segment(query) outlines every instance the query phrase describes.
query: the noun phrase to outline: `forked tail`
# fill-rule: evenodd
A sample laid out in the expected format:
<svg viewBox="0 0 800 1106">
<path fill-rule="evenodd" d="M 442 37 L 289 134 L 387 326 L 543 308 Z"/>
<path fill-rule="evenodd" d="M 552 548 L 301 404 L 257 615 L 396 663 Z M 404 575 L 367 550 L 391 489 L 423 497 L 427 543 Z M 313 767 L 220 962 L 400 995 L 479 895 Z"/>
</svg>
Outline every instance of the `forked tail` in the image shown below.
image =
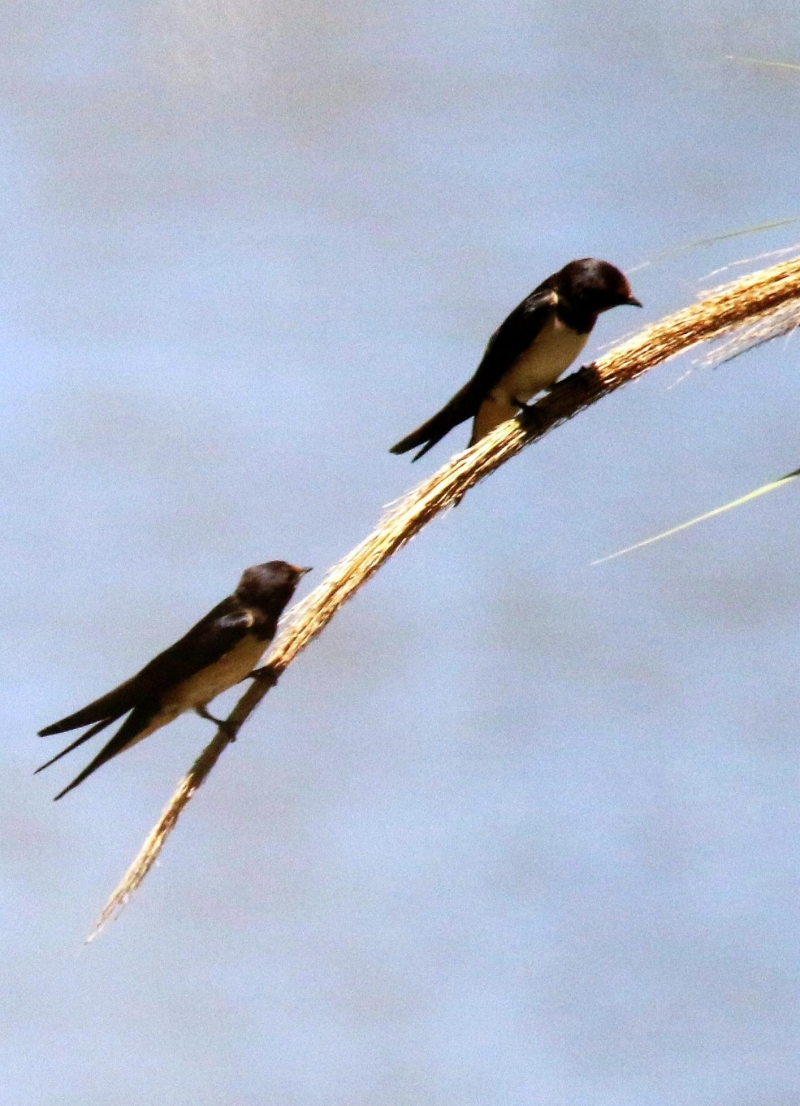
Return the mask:
<svg viewBox="0 0 800 1106">
<path fill-rule="evenodd" d="M 416 461 L 441 440 L 452 429 L 476 414 L 477 406 L 473 400 L 471 382 L 463 388 L 438 412 L 414 431 L 394 445 L 389 451 L 394 454 L 402 454 L 419 446 L 423 446 L 411 460 Z"/>
</svg>

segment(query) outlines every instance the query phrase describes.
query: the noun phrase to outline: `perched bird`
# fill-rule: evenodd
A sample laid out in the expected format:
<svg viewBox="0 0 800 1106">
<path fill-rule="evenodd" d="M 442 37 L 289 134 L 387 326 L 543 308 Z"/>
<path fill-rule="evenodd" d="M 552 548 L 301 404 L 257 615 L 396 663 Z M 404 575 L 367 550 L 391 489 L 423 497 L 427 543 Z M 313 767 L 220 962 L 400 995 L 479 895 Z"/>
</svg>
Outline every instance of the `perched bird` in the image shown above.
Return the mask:
<svg viewBox="0 0 800 1106">
<path fill-rule="evenodd" d="M 234 593 L 222 601 L 175 643 L 158 655 L 132 678 L 80 710 L 39 731 L 42 737 L 90 725 L 91 729 L 36 770 L 41 771 L 127 713 L 128 717 L 117 732 L 80 774 L 54 798 L 59 799 L 113 757 L 175 719 L 189 709 L 220 726 L 225 724 L 211 715 L 206 707 L 216 696 L 251 674 L 276 632 L 278 620 L 302 576 L 312 570 L 274 561 L 246 568 Z"/>
<path fill-rule="evenodd" d="M 417 460 L 458 424 L 474 417 L 472 435 L 469 444 L 473 445 L 499 424 L 514 416 L 539 392 L 550 388 L 581 352 L 600 313 L 620 305 L 642 306 L 633 295 L 625 275 L 614 266 L 602 260 L 587 258 L 573 261 L 544 281 L 512 311 L 491 338 L 475 374 L 438 413 L 392 447 L 391 452 L 399 455 L 422 445 L 413 460 Z"/>
</svg>

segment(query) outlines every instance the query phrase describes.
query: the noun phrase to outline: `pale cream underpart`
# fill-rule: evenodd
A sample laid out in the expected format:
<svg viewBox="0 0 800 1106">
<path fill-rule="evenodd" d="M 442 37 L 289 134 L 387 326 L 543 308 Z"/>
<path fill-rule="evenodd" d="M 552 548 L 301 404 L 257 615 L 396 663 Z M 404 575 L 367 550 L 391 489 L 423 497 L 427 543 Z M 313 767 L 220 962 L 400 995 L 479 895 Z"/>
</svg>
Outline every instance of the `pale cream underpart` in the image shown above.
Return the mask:
<svg viewBox="0 0 800 1106">
<path fill-rule="evenodd" d="M 589 335 L 576 333 L 553 314 L 528 350 L 523 352 L 501 379 L 479 409 L 475 420 L 471 445 L 479 440 L 496 426 L 518 414 L 519 408 L 513 401 L 527 402 L 540 391 L 550 388 L 578 356 L 586 344 Z"/>
<path fill-rule="evenodd" d="M 150 724 L 128 744 L 132 746 L 173 720 L 182 713 L 198 706 L 205 706 L 218 695 L 243 679 L 256 667 L 269 643 L 248 635 L 213 665 L 190 677 L 167 692 L 162 697 L 162 707 Z"/>
</svg>

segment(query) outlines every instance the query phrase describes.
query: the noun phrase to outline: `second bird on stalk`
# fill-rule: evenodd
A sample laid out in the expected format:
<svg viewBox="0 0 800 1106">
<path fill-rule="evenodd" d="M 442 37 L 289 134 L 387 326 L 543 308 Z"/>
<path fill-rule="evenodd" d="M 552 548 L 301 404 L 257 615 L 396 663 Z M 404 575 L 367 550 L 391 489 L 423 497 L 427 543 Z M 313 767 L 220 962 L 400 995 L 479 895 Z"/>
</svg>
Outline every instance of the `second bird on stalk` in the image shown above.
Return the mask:
<svg viewBox="0 0 800 1106">
<path fill-rule="evenodd" d="M 602 260 L 587 258 L 571 262 L 545 280 L 516 307 L 492 336 L 475 374 L 440 411 L 393 447 L 391 452 L 399 455 L 422 445 L 413 460 L 417 460 L 456 426 L 474 417 L 473 430 L 469 445 L 473 445 L 499 424 L 513 417 L 539 392 L 550 388 L 581 352 L 600 313 L 621 305 L 642 306 L 632 293 L 626 277 L 618 268 Z"/>
<path fill-rule="evenodd" d="M 276 632 L 278 621 L 303 575 L 310 571 L 279 560 L 252 566 L 244 572 L 234 593 L 222 601 L 175 643 L 154 658 L 133 677 L 85 707 L 39 731 L 44 736 L 90 726 L 86 732 L 36 770 L 42 770 L 127 714 L 123 725 L 73 781 L 54 797 L 58 800 L 112 758 L 191 709 L 224 730 L 227 723 L 209 714 L 208 705 L 216 696 L 251 675 Z"/>
</svg>

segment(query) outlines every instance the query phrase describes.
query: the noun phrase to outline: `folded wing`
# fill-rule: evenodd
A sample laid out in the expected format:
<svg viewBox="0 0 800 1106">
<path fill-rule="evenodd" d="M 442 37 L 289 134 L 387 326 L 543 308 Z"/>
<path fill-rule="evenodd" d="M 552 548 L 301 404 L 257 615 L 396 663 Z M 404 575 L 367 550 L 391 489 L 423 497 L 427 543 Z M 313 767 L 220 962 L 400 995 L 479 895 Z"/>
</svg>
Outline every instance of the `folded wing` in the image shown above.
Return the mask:
<svg viewBox="0 0 800 1106">
<path fill-rule="evenodd" d="M 126 713 L 131 712 L 119 730 L 71 784 L 55 797 L 60 798 L 104 763 L 175 716 L 158 719 L 163 694 L 222 658 L 253 628 L 254 616 L 232 596 L 224 600 L 174 644 L 158 655 L 130 680 L 78 711 L 39 731 L 43 735 L 55 734 L 94 723 L 88 731 L 36 770 L 41 771 L 80 745 Z"/>
<path fill-rule="evenodd" d="M 459 390 L 443 408 L 409 435 L 394 445 L 389 451 L 397 455 L 422 446 L 412 460 L 417 460 L 442 439 L 451 429 L 477 414 L 482 402 L 521 354 L 525 351 L 541 330 L 557 300 L 556 292 L 541 285 L 516 307 L 491 337 L 476 372 L 463 388 Z"/>
</svg>

